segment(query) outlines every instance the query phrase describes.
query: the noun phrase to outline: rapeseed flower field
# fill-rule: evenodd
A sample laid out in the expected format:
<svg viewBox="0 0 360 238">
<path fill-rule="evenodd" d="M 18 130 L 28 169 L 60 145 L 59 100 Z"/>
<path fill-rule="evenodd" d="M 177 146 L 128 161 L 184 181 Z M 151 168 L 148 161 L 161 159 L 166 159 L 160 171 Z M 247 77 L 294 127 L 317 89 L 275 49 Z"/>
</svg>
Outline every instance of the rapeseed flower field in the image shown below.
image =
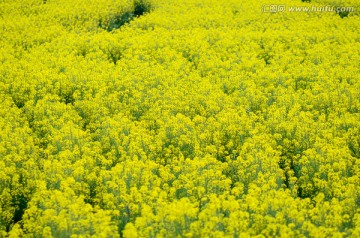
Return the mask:
<svg viewBox="0 0 360 238">
<path fill-rule="evenodd" d="M 0 237 L 206 237 L 360 237 L 360 2 L 356 0 L 286 0 L 280 1 L 200 0 L 0 0 Z"/>
</svg>

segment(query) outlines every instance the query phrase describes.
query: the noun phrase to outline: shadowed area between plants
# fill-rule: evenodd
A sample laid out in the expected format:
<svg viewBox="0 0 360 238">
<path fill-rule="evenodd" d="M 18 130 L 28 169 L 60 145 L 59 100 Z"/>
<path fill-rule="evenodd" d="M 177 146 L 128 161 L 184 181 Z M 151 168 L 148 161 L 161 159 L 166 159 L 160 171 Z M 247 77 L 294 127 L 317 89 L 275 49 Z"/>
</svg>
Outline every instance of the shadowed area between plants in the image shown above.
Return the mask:
<svg viewBox="0 0 360 238">
<path fill-rule="evenodd" d="M 105 21 L 105 22 L 100 19 L 99 23 L 99 27 L 105 29 L 110 32 L 116 29 L 118 29 L 127 23 L 131 22 L 133 19 L 141 16 L 151 11 L 152 8 L 150 3 L 148 1 L 144 0 L 134 0 L 133 7 L 132 11 L 128 11 L 124 13 L 112 16 L 109 21 Z"/>
</svg>

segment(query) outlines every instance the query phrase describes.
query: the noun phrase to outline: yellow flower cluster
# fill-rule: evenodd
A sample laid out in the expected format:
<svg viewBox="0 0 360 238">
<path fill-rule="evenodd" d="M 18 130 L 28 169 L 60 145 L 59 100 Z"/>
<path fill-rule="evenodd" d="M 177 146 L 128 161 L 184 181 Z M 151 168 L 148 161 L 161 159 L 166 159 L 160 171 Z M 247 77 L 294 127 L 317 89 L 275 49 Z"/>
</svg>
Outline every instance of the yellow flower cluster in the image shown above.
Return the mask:
<svg viewBox="0 0 360 238">
<path fill-rule="evenodd" d="M 273 237 L 360 237 L 360 71 L 359 12 L 352 12 L 345 16 L 335 12 L 262 12 L 270 1 L 207 0 L 0 0 L 0 237 Z M 311 1 L 283 0 L 284 6 L 351 6 L 360 11 L 358 0 Z"/>
</svg>

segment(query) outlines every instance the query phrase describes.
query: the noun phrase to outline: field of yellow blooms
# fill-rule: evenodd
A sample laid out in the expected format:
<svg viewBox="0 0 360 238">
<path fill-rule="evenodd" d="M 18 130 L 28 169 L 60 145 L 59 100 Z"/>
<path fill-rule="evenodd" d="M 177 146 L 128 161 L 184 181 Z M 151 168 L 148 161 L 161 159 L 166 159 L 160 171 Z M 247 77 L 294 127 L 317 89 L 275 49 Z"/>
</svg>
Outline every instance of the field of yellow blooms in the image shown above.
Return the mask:
<svg viewBox="0 0 360 238">
<path fill-rule="evenodd" d="M 52 237 L 56 238 L 119 237 L 360 237 L 360 11 L 343 12 L 289 11 L 287 7 L 348 6 L 360 10 L 360 2 L 356 0 L 281 0 L 284 10 L 274 11 L 275 0 L 37 0 L 0 0 L 0 237 Z"/>
</svg>

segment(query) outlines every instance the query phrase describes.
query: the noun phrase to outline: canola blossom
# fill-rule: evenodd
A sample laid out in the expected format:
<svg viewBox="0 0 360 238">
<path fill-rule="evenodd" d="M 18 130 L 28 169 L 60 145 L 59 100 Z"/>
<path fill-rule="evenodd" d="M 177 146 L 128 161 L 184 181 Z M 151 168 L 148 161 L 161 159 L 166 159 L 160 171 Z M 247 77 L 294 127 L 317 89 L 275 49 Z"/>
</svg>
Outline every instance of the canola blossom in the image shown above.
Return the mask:
<svg viewBox="0 0 360 238">
<path fill-rule="evenodd" d="M 208 0 L 0 0 L 0 237 L 250 237 L 360 237 L 360 4 L 358 0 L 282 0 L 281 7 L 273 8 L 276 1 Z M 319 9 L 324 6 L 350 11 L 304 11 L 305 8 Z"/>
</svg>

